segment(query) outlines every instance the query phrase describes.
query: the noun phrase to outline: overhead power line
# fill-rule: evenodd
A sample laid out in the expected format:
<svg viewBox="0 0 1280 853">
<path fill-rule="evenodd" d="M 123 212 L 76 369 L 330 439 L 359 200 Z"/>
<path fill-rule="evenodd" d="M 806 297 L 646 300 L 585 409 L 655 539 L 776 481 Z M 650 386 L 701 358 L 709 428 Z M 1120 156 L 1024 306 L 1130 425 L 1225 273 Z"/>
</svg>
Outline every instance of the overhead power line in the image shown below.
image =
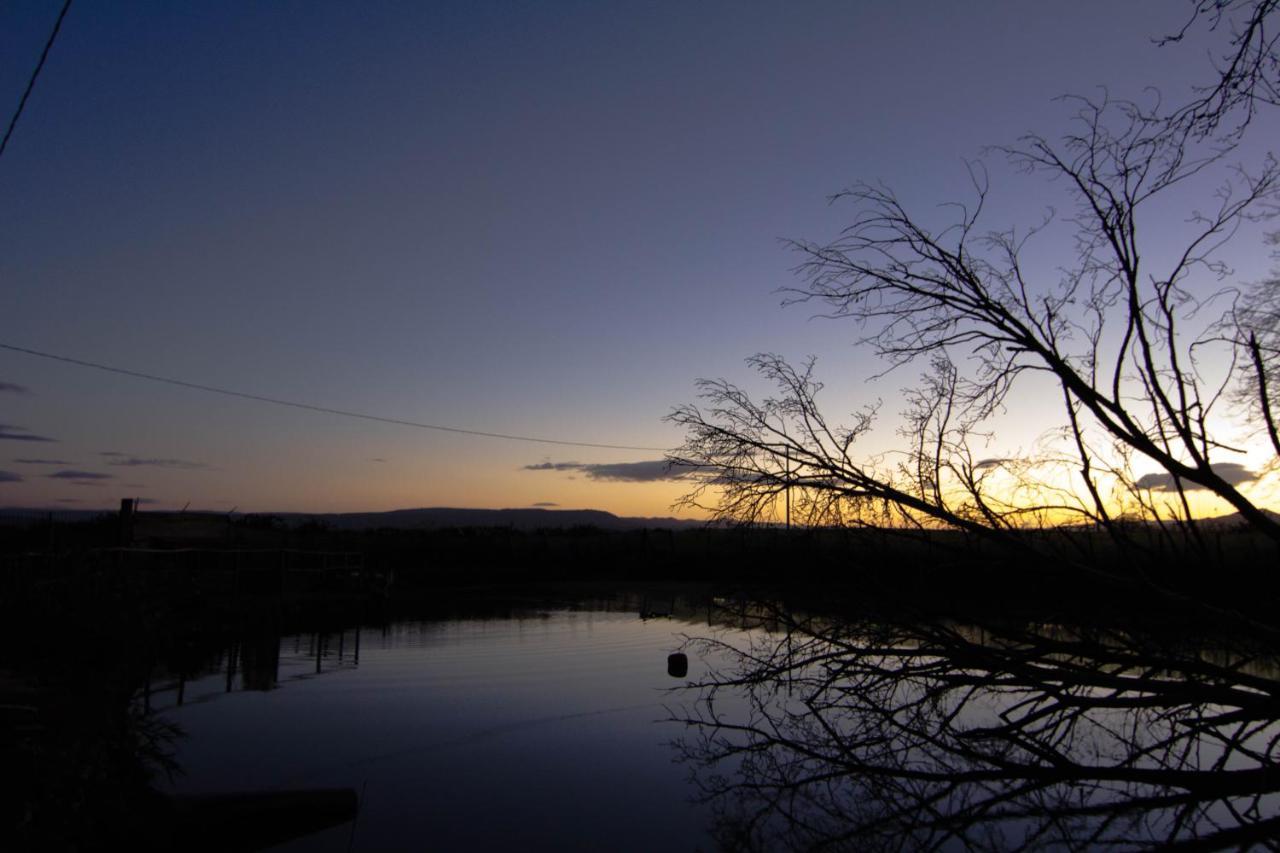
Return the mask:
<svg viewBox="0 0 1280 853">
<path fill-rule="evenodd" d="M 20 117 L 53 45 L 57 37 L 72 0 L 66 0 L 57 19 L 36 66 L 29 80 L 3 138 L 0 142 L 0 156 L 2 156 L 12 135 Z"/>
<path fill-rule="evenodd" d="M 357 419 L 450 433 L 513 441 L 598 449 L 667 452 L 668 448 L 601 443 L 556 439 L 485 431 L 418 422 L 338 409 L 233 390 L 121 368 L 8 344 L 0 343 L 0 349 L 144 380 L 287 407 Z"/>
</svg>

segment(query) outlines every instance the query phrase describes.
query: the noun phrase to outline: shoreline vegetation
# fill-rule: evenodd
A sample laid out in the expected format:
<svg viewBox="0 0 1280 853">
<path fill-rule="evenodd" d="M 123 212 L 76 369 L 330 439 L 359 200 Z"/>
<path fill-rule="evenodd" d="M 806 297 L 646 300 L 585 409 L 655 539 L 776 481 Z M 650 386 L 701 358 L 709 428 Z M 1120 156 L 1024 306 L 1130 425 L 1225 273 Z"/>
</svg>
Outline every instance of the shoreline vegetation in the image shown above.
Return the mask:
<svg viewBox="0 0 1280 853">
<path fill-rule="evenodd" d="M 896 611 L 932 617 L 1047 615 L 1070 621 L 1215 622 L 1280 633 L 1275 604 L 1280 598 L 1274 544 L 1252 527 L 1223 519 L 1201 524 L 1192 548 L 1186 531 L 1147 523 L 1134 524 L 1119 545 L 1111 530 L 1061 527 L 1019 531 L 1005 544 L 946 529 L 798 528 L 709 525 L 607 529 L 596 526 L 342 526 L 309 516 L 137 513 L 128 504 L 120 511 L 64 522 L 53 516 L 7 517 L 0 527 L 0 584 L 6 609 L 22 622 L 25 613 L 56 610 L 85 595 L 181 606 L 235 606 L 253 599 L 414 601 L 442 589 L 481 589 L 495 593 L 548 584 L 676 583 L 781 594 L 812 594 L 821 602 L 878 602 Z"/>
</svg>

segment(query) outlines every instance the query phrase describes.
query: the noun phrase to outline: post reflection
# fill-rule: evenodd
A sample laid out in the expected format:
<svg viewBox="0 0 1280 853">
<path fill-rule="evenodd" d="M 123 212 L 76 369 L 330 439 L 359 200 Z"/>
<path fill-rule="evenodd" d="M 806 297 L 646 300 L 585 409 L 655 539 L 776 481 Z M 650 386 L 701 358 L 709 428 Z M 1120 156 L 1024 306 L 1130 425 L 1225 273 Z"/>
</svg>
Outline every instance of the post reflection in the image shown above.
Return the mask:
<svg viewBox="0 0 1280 853">
<path fill-rule="evenodd" d="M 281 637 L 279 628 L 256 626 L 243 634 L 224 640 L 222 645 L 211 645 L 159 663 L 148 673 L 138 695 L 146 712 L 180 706 L 197 701 L 209 701 L 221 695 L 241 691 L 265 692 L 281 688 L 291 682 L 330 673 L 355 669 L 359 666 L 361 632 L 358 626 L 354 628 L 294 635 L 291 643 Z"/>
<path fill-rule="evenodd" d="M 689 640 L 689 648 L 709 666 L 689 702 L 672 716 L 689 727 L 676 745 L 717 814 L 716 837 L 724 849 L 978 849 L 985 850 L 1275 847 L 1280 831 L 1280 680 L 1266 650 L 1209 652 L 1192 641 L 1168 642 L 1126 631 L 1042 625 L 1021 628 L 818 620 L 776 606 L 752 604 L 728 621 L 755 620 L 755 632 Z"/>
<path fill-rule="evenodd" d="M 178 758 L 185 731 L 165 713 L 182 705 L 215 701 L 238 691 L 274 691 L 317 676 L 353 670 L 359 666 L 361 629 L 330 622 L 312 633 L 295 633 L 275 619 L 250 620 L 218 630 L 199 625 L 159 650 L 148 648 L 124 627 L 115 630 L 115 643 L 81 643 L 72 632 L 28 633 L 47 642 L 7 646 L 0 661 L 0 772 L 7 793 L 0 805 L 13 849 L 258 850 L 352 821 L 359 807 L 354 789 L 315 788 L 259 790 L 251 779 L 241 788 L 209 794 L 176 795 L 169 783 L 184 770 Z"/>
</svg>

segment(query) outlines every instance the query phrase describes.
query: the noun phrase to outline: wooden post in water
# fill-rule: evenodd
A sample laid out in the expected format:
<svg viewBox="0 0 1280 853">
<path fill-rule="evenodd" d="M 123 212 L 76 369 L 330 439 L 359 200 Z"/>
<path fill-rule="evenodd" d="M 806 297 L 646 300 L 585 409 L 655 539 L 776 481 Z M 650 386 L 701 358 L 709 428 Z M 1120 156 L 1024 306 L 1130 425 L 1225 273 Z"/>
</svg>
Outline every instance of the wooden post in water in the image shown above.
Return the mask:
<svg viewBox="0 0 1280 853">
<path fill-rule="evenodd" d="M 236 669 L 237 651 L 236 645 L 233 641 L 228 648 L 228 658 L 226 679 L 225 686 L 225 692 L 229 693 L 232 692 Z"/>
<path fill-rule="evenodd" d="M 121 499 L 118 523 L 118 545 L 122 547 L 128 547 L 132 544 L 134 515 L 136 507 L 135 499 L 127 498 Z"/>
</svg>

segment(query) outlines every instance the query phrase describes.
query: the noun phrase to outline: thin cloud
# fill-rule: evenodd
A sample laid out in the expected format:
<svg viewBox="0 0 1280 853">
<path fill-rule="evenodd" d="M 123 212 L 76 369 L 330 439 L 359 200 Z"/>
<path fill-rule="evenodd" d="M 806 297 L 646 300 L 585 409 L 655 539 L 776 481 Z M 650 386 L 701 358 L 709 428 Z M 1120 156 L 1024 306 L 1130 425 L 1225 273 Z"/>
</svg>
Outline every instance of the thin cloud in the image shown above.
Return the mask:
<svg viewBox="0 0 1280 853">
<path fill-rule="evenodd" d="M 45 475 L 48 478 L 62 480 L 82 482 L 94 482 L 114 479 L 113 475 L 96 472 L 71 469 L 65 469 L 51 474 Z"/>
<path fill-rule="evenodd" d="M 24 481 L 24 478 L 20 475 L 16 473 L 0 470 L 0 483 L 20 483 Z"/>
<path fill-rule="evenodd" d="M 1253 481 L 1260 475 L 1247 469 L 1239 463 L 1220 463 L 1212 466 L 1214 473 L 1233 486 Z M 1143 490 L 1158 491 L 1170 491 L 1178 488 L 1173 475 L 1166 473 L 1152 473 L 1141 476 L 1135 483 L 1136 487 Z M 1204 486 L 1182 479 L 1181 486 L 1184 491 L 1206 490 Z"/>
<path fill-rule="evenodd" d="M 29 388 L 15 383 L 0 381 L 0 393 L 6 392 L 20 394 L 30 394 Z"/>
<path fill-rule="evenodd" d="M 384 463 L 388 461 L 384 458 L 373 458 L 368 461 L 376 463 Z"/>
<path fill-rule="evenodd" d="M 586 475 L 589 479 L 622 482 L 650 482 L 667 481 L 684 479 L 688 474 L 674 471 L 671 463 L 664 459 L 625 463 L 609 463 L 545 462 L 523 466 L 524 470 L 537 471 L 580 472 Z"/>
<path fill-rule="evenodd" d="M 111 466 L 130 467 L 152 467 L 183 470 L 192 470 L 205 469 L 209 467 L 206 463 L 180 459 L 166 458 L 147 458 L 111 451 L 98 454 L 108 459 L 107 464 Z"/>
<path fill-rule="evenodd" d="M 77 464 L 74 462 L 65 460 L 51 459 L 25 458 L 12 459 L 13 463 L 28 465 L 60 465 L 64 466 Z"/>
<path fill-rule="evenodd" d="M 36 442 L 55 442 L 56 439 L 34 434 L 22 427 L 6 424 L 0 424 L 0 440 L 6 440 Z"/>
<path fill-rule="evenodd" d="M 583 469 L 587 476 L 592 479 L 635 482 L 651 482 L 683 479 L 687 474 L 680 472 L 674 472 L 671 463 L 666 460 L 653 460 L 631 463 L 617 463 L 592 465 Z"/>
<path fill-rule="evenodd" d="M 553 463 L 549 461 L 541 463 L 533 464 L 524 466 L 524 470 L 539 471 L 562 471 L 577 470 L 583 467 L 580 463 Z"/>
<path fill-rule="evenodd" d="M 531 506 L 535 508 L 553 508 L 561 506 L 557 502 L 543 501 L 539 502 L 534 502 Z"/>
</svg>

